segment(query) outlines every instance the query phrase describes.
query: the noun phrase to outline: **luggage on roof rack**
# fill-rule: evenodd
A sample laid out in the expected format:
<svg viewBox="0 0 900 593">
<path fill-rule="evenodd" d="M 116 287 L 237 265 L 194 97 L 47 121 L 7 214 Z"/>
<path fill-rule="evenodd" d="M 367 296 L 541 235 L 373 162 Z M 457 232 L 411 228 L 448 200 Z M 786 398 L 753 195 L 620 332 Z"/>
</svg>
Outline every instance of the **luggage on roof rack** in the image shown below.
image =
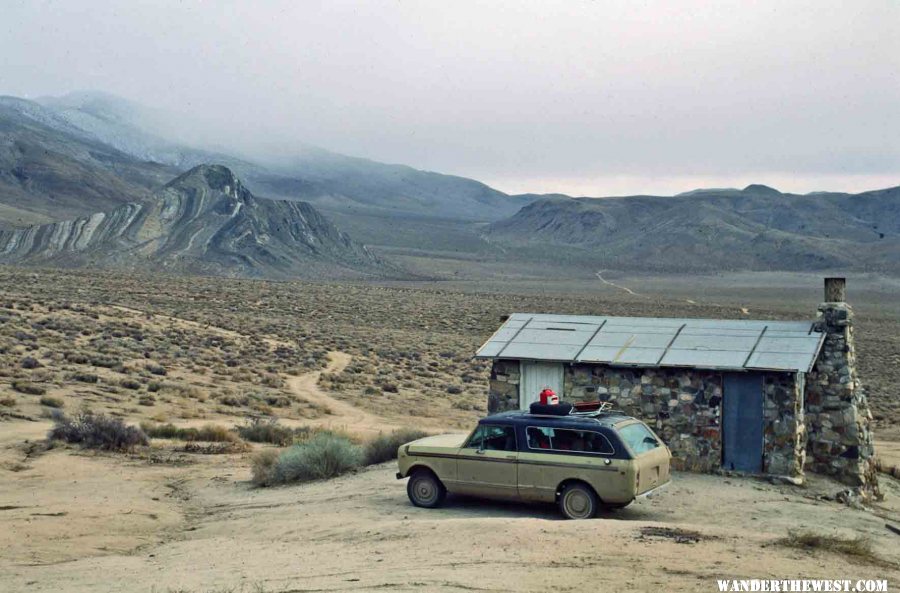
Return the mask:
<svg viewBox="0 0 900 593">
<path fill-rule="evenodd" d="M 542 404 L 538 402 L 535 402 L 530 404 L 529 412 L 534 415 L 557 416 L 566 416 L 571 414 L 574 407 L 570 402 L 561 402 L 558 404 Z"/>
</svg>

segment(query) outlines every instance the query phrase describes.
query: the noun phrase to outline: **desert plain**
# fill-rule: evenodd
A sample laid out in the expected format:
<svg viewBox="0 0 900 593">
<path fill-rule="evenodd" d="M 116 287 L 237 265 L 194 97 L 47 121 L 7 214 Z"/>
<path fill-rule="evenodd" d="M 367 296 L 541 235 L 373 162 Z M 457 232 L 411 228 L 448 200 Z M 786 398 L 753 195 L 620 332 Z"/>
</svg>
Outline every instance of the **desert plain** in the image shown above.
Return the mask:
<svg viewBox="0 0 900 593">
<path fill-rule="evenodd" d="M 850 279 L 851 301 L 855 308 L 860 370 L 872 406 L 885 500 L 865 505 L 838 501 L 843 485 L 813 474 L 802 487 L 740 476 L 676 473 L 670 487 L 659 496 L 585 522 L 564 521 L 553 507 L 497 503 L 451 497 L 444 509 L 413 508 L 392 463 L 377 464 L 331 480 L 264 488 L 251 483 L 252 458 L 258 451 L 279 446 L 242 438 L 238 428 L 271 421 L 296 431 L 327 429 L 343 432 L 362 442 L 395 429 L 464 433 L 486 409 L 488 365 L 471 357 L 507 313 L 519 311 L 596 314 L 811 319 L 820 295 L 820 278 L 813 275 L 744 274 L 671 278 L 590 272 L 575 280 L 536 277 L 450 282 L 276 282 L 103 272 L 0 269 L 0 591 L 294 592 L 307 591 L 576 591 L 593 590 L 714 591 L 720 578 L 887 579 L 891 588 L 900 582 L 900 536 L 885 525 L 900 526 L 900 482 L 889 473 L 900 463 L 900 370 L 900 291 L 895 280 L 861 275 Z M 212 426 L 232 436 L 208 442 L 153 436 L 148 444 L 123 453 L 95 452 L 46 440 L 55 416 L 85 409 L 119 418 L 131 425 L 188 429 Z M 822 536 L 809 543 L 798 534 Z"/>
</svg>

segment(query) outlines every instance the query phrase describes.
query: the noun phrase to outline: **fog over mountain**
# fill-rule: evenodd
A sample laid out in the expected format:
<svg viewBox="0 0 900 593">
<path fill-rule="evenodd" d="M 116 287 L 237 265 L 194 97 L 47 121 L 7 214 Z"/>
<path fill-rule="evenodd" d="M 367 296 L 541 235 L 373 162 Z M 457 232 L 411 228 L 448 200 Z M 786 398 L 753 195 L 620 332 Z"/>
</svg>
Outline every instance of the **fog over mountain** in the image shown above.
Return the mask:
<svg viewBox="0 0 900 593">
<path fill-rule="evenodd" d="M 298 2 L 230 3 L 222 7 L 171 0 L 128 6 L 100 0 L 68 3 L 12 2 L 3 6 L 0 93 L 32 98 L 97 88 L 175 116 L 160 134 L 179 143 L 253 160 L 291 160 L 313 145 L 333 152 L 477 179 L 505 193 L 533 192 L 593 196 L 675 193 L 697 187 L 741 187 L 758 182 L 799 194 L 820 190 L 852 192 L 896 185 L 900 174 L 900 123 L 895 106 L 900 102 L 900 4 L 893 2 L 779 2 L 775 0 L 741 4 L 696 2 L 550 2 L 539 0 L 508 2 Z"/>
</svg>

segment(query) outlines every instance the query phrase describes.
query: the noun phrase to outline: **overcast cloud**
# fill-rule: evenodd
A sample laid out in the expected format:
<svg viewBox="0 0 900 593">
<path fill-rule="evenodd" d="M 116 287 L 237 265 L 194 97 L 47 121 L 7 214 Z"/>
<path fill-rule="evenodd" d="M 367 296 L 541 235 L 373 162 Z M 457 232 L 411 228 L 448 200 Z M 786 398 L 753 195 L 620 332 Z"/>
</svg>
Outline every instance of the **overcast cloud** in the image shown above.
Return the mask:
<svg viewBox="0 0 900 593">
<path fill-rule="evenodd" d="M 189 116 L 185 137 L 249 152 L 289 151 L 302 142 L 353 155 L 477 178 L 508 192 L 562 192 L 585 195 L 679 192 L 701 186 L 738 186 L 757 181 L 793 191 L 870 189 L 900 184 L 900 1 L 775 2 L 574 1 L 314 2 L 0 1 L 0 93 L 34 97 L 87 89 L 101 90 Z"/>
</svg>

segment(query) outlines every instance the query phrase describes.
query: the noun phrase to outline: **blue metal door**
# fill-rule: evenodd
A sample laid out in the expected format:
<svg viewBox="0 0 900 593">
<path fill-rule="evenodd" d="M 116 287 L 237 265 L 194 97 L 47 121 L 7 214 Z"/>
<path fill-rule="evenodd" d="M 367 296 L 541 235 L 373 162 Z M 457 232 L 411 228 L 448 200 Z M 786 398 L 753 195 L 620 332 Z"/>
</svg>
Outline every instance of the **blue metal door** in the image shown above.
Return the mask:
<svg viewBox="0 0 900 593">
<path fill-rule="evenodd" d="M 723 395 L 723 465 L 725 469 L 757 473 L 762 471 L 763 443 L 763 383 L 761 374 L 726 374 L 724 378 Z"/>
</svg>

